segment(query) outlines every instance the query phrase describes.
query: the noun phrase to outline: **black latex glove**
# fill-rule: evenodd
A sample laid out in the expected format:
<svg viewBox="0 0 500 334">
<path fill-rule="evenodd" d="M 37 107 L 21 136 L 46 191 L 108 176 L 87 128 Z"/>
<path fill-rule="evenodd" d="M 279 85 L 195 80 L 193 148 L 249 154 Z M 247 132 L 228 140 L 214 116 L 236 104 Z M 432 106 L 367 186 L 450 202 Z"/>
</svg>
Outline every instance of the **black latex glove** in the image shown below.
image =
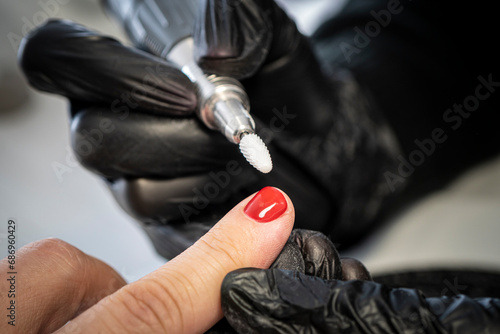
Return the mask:
<svg viewBox="0 0 500 334">
<path fill-rule="evenodd" d="M 71 102 L 71 139 L 76 156 L 85 167 L 104 178 L 120 205 L 143 224 L 160 254 L 170 259 L 192 244 L 238 201 L 265 186 L 271 185 L 283 189 L 293 200 L 296 212 L 296 226 L 321 231 L 336 238 L 335 242 L 345 244 L 353 241 L 368 228 L 388 192 L 383 174 L 394 161 L 396 146 L 373 104 L 348 74 L 334 80 L 323 75 L 307 42 L 284 12 L 272 1 L 202 0 L 195 32 L 195 55 L 201 66 L 209 72 L 233 76 L 242 81 L 251 100 L 251 111 L 257 122 L 257 133 L 267 141 L 274 164 L 274 171 L 267 175 L 260 174 L 245 162 L 235 145 L 230 143 L 219 133 L 207 129 L 193 114 L 197 102 L 194 87 L 176 67 L 163 60 L 67 21 L 51 21 L 27 36 L 20 50 L 20 63 L 32 86 L 41 90 L 66 96 Z"/>
<path fill-rule="evenodd" d="M 473 299 L 463 295 L 458 295 L 453 297 L 427 298 L 416 289 L 391 288 L 372 281 L 367 269 L 358 261 L 351 259 L 340 259 L 335 248 L 328 238 L 316 232 L 295 230 L 281 255 L 269 270 L 251 269 L 241 269 L 227 275 L 222 286 L 222 303 L 225 316 L 230 325 L 239 333 L 456 333 L 497 333 L 500 329 L 500 299 L 484 298 Z"/>
<path fill-rule="evenodd" d="M 271 269 L 277 269 L 300 273 L 316 277 L 327 280 L 337 279 L 348 280 L 370 280 L 372 279 L 368 271 L 361 262 L 355 259 L 347 258 L 340 258 L 338 253 L 332 242 L 323 234 L 319 232 L 309 230 L 295 229 L 291 234 L 281 253 L 271 266 Z M 245 315 L 239 311 L 242 305 L 237 302 L 233 311 L 232 308 L 233 299 L 224 295 L 228 291 L 223 287 L 222 294 L 222 300 L 224 307 L 225 318 L 213 327 L 207 334 L 236 333 L 235 329 L 240 329 L 239 333 L 245 333 L 249 329 L 247 325 L 240 326 L 241 321 L 240 317 Z M 232 284 L 239 284 L 239 274 L 243 272 L 253 272 L 255 269 L 242 269 L 229 274 L 224 281 L 225 287 Z M 246 285 L 247 288 L 254 289 L 260 287 Z M 262 293 L 259 297 L 267 298 Z M 234 281 L 232 277 L 237 277 Z M 305 300 L 306 304 L 310 301 Z"/>
<path fill-rule="evenodd" d="M 403 153 L 397 159 L 398 167 L 387 170 L 393 174 L 390 181 L 396 189 L 405 186 L 405 196 L 398 195 L 398 200 L 414 201 L 414 197 L 438 189 L 475 164 L 498 156 L 500 136 L 497 125 L 500 120 L 500 96 L 497 85 L 493 92 L 472 114 L 451 119 L 450 111 L 464 104 L 469 96 L 475 96 L 478 85 L 487 78 L 500 83 L 500 48 L 490 41 L 496 37 L 497 25 L 497 12 L 492 2 L 485 2 L 478 6 L 471 6 L 467 3 L 428 0 L 391 2 L 386 0 L 348 0 L 342 8 L 316 31 L 311 39 L 317 56 L 326 72 L 334 73 L 341 69 L 348 69 L 363 86 L 370 91 L 397 137 Z M 429 143 L 433 129 L 442 129 L 447 137 L 446 142 L 436 141 L 433 151 L 426 151 L 425 162 L 409 162 L 413 154 L 423 152 L 416 141 Z M 395 5 L 397 13 L 387 11 Z"/>
</svg>

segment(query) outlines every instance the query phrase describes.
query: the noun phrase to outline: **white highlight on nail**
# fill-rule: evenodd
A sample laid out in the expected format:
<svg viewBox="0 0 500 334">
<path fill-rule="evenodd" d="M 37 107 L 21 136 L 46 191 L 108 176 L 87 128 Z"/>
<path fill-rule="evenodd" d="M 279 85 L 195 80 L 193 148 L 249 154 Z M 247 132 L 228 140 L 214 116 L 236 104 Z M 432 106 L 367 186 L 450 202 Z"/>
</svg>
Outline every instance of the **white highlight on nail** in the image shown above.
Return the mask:
<svg viewBox="0 0 500 334">
<path fill-rule="evenodd" d="M 277 203 L 275 203 L 273 204 L 260 212 L 259 214 L 259 218 L 264 218 L 267 213 L 275 206 L 276 206 Z"/>
</svg>

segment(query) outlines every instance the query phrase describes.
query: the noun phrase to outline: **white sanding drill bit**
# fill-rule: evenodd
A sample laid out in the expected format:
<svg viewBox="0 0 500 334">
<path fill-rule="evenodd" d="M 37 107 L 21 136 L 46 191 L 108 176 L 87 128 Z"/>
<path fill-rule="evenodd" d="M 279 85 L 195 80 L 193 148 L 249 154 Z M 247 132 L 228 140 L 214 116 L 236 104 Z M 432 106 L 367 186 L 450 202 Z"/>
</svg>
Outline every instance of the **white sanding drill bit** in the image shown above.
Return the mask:
<svg viewBox="0 0 500 334">
<path fill-rule="evenodd" d="M 251 133 L 253 134 L 244 134 L 239 144 L 240 150 L 250 164 L 263 173 L 269 173 L 273 167 L 271 158 L 268 150 L 261 138 L 257 134 Z"/>
<path fill-rule="evenodd" d="M 248 97 L 243 87 L 237 80 L 225 76 L 205 75 L 193 59 L 193 38 L 186 38 L 175 45 L 166 57 L 171 61 L 179 65 L 181 69 L 197 87 L 199 103 L 197 113 L 199 117 L 208 128 L 220 131 L 229 141 L 239 145 L 241 152 L 249 163 L 262 173 L 269 173 L 273 167 L 271 157 L 265 144 L 255 132 L 255 123 L 249 113 L 250 106 Z"/>
</svg>

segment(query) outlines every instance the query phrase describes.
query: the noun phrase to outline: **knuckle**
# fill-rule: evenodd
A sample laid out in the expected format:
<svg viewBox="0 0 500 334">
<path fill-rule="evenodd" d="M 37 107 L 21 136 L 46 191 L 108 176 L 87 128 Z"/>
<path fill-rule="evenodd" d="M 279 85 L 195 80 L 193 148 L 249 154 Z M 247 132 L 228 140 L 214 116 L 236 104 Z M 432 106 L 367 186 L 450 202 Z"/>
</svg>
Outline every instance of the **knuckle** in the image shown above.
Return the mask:
<svg viewBox="0 0 500 334">
<path fill-rule="evenodd" d="M 56 271 L 60 275 L 65 277 L 72 276 L 76 279 L 86 267 L 87 263 L 87 255 L 72 245 L 62 240 L 55 238 L 49 238 L 33 242 L 24 247 L 23 253 L 28 257 L 35 256 L 42 259 L 45 264 L 52 272 Z"/>
<path fill-rule="evenodd" d="M 25 247 L 30 251 L 35 251 L 41 254 L 49 256 L 54 255 L 59 255 L 63 257 L 70 257 L 79 256 L 80 251 L 75 247 L 68 243 L 62 240 L 55 238 L 49 238 L 37 241 L 36 241 L 29 244 Z"/>
</svg>

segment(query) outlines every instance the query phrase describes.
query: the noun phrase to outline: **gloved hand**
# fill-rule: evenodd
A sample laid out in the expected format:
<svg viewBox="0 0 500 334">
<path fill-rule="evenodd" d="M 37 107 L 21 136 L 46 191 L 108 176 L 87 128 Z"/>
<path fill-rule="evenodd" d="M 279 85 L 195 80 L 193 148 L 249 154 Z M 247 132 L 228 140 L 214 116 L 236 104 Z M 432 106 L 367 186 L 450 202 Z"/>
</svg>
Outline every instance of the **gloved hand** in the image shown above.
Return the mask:
<svg viewBox="0 0 500 334">
<path fill-rule="evenodd" d="M 40 90 L 66 96 L 71 102 L 71 141 L 78 160 L 87 168 L 105 179 L 115 198 L 126 211 L 142 223 L 159 253 L 168 258 L 175 256 L 204 234 L 225 212 L 242 198 L 267 185 L 279 187 L 290 195 L 296 207 L 296 226 L 322 231 L 344 245 L 353 241 L 368 228 L 389 191 L 383 174 L 394 162 L 397 148 L 375 105 L 348 74 L 329 79 L 324 76 L 306 40 L 285 13 L 271 0 L 207 0 L 202 2 L 195 30 L 195 58 L 207 72 L 233 76 L 243 82 L 251 101 L 251 111 L 257 123 L 257 132 L 268 144 L 274 164 L 274 171 L 267 175 L 260 174 L 244 161 L 236 146 L 228 142 L 220 133 L 209 130 L 194 116 L 197 100 L 194 87 L 179 69 L 166 61 L 134 48 L 126 47 L 114 40 L 67 21 L 51 21 L 28 35 L 20 49 L 19 57 L 22 68 L 32 86 Z"/>
<path fill-rule="evenodd" d="M 239 333 L 474 333 L 494 333 L 500 331 L 500 299 L 486 298 L 473 299 L 463 295 L 453 297 L 427 298 L 418 290 L 401 288 L 391 288 L 372 281 L 368 271 L 359 261 L 352 259 L 340 259 L 336 250 L 327 237 L 315 232 L 300 230 L 294 230 L 283 251 L 270 269 L 266 270 L 246 268 L 235 271 L 227 275 L 222 286 L 222 304 L 226 320 Z"/>
</svg>

